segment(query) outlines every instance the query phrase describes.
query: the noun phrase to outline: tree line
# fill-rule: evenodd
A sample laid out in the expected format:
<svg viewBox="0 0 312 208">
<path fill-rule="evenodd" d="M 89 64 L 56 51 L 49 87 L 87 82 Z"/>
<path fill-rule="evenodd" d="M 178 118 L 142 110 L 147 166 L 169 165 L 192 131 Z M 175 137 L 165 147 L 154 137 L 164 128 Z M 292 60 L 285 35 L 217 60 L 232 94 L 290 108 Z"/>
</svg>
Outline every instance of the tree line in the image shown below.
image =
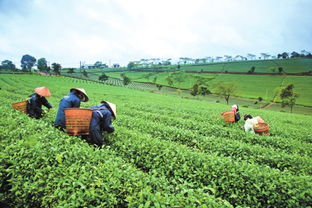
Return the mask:
<svg viewBox="0 0 312 208">
<path fill-rule="evenodd" d="M 48 64 L 48 62 L 45 58 L 41 58 L 37 60 L 36 58 L 30 55 L 26 54 L 27 55 L 23 55 L 21 59 L 21 68 L 17 68 L 15 64 L 10 60 L 6 60 L 2 61 L 0 66 L 0 70 L 20 71 L 25 72 L 31 72 L 32 67 L 37 66 L 38 70 L 41 72 L 45 72 L 50 73 L 51 71 L 58 75 L 59 75 L 62 68 L 61 64 L 57 63 L 52 63 L 50 67 Z"/>
<path fill-rule="evenodd" d="M 277 59 L 300 58 L 312 58 L 312 53 L 305 50 L 302 50 L 299 52 L 294 51 L 290 53 L 286 52 L 279 53 L 275 55 L 271 55 L 267 53 L 261 53 L 258 56 L 254 54 L 249 53 L 245 56 L 241 55 L 232 56 L 228 55 L 220 56 L 215 56 L 217 57 L 210 56 L 202 58 L 198 58 L 180 57 L 176 63 L 179 67 L 182 64 L 202 64 L 211 63 L 226 62 L 235 61 L 258 60 Z M 167 67 L 173 64 L 172 58 L 167 59 L 153 58 L 148 59 L 141 59 L 137 61 L 130 61 L 127 66 L 128 69 L 131 70 L 139 68 L 158 68 Z"/>
</svg>

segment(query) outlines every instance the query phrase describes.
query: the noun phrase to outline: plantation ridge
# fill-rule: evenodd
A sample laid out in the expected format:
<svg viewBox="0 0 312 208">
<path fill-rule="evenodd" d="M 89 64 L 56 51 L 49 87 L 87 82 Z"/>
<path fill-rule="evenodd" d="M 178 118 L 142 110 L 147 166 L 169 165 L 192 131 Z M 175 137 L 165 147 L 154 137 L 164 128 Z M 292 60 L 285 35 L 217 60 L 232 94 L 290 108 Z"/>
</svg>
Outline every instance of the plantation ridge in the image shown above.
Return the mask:
<svg viewBox="0 0 312 208">
<path fill-rule="evenodd" d="M 225 123 L 220 113 L 229 110 L 228 105 L 197 100 L 139 90 L 122 86 L 111 86 L 104 83 L 59 76 L 41 76 L 37 74 L 0 74 L 1 113 L 0 126 L 0 206 L 5 207 L 132 207 L 310 207 L 312 200 L 312 145 L 312 116 L 239 107 L 241 114 L 260 115 L 270 126 L 270 135 L 247 134 L 242 127 L 244 123 L 242 119 L 236 123 Z M 115 132 L 107 137 L 107 143 L 101 148 L 93 147 L 78 137 L 70 136 L 52 127 L 60 99 L 75 87 L 84 88 L 89 95 L 89 102 L 81 103 L 81 108 L 88 108 L 102 100 L 109 100 L 117 105 L 118 118 L 114 122 Z M 33 119 L 11 107 L 12 103 L 26 100 L 37 86 L 48 86 L 52 94 L 48 99 L 53 107 L 41 120 Z M 229 104 L 233 104 L 230 98 Z"/>
<path fill-rule="evenodd" d="M 218 93 L 217 86 L 221 84 L 232 84 L 235 89 L 231 94 L 230 99 L 234 102 L 249 108 L 260 108 L 270 110 L 286 112 L 291 110 L 287 107 L 282 108 L 282 100 L 279 95 L 280 90 L 291 84 L 294 86 L 294 90 L 298 95 L 291 111 L 302 114 L 312 115 L 312 59 L 301 58 L 285 59 L 255 60 L 192 64 L 166 65 L 145 64 L 137 65 L 130 67 L 110 68 L 68 69 L 62 71 L 63 75 L 84 79 L 97 81 L 101 81 L 108 84 L 124 86 L 142 90 L 147 90 L 163 94 L 169 94 L 187 98 L 197 99 L 220 103 L 226 103 L 221 93 Z"/>
</svg>

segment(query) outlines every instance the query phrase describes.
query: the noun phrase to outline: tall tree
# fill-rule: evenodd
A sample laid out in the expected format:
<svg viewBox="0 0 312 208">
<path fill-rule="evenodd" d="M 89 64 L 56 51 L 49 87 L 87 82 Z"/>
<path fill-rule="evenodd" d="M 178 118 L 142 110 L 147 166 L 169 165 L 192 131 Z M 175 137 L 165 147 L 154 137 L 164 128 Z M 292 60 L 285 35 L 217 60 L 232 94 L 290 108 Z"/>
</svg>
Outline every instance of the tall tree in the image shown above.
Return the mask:
<svg viewBox="0 0 312 208">
<path fill-rule="evenodd" d="M 194 96 L 198 95 L 199 94 L 198 90 L 199 92 L 199 85 L 200 84 L 196 83 L 192 86 L 190 94 Z"/>
<path fill-rule="evenodd" d="M 283 52 L 281 55 L 283 59 L 289 58 L 289 54 L 287 52 Z"/>
<path fill-rule="evenodd" d="M 230 96 L 234 95 L 236 92 L 237 87 L 234 83 L 224 82 L 218 82 L 215 86 L 215 93 L 225 98 L 227 104 L 228 104 Z"/>
<path fill-rule="evenodd" d="M 16 66 L 14 65 L 12 61 L 9 60 L 5 60 L 1 62 L 1 68 L 3 69 L 5 69 L 14 70 L 12 71 L 16 70 Z"/>
<path fill-rule="evenodd" d="M 293 108 L 294 104 L 295 106 L 296 100 L 299 96 L 299 94 L 295 93 L 294 90 L 294 86 L 293 84 L 289 84 L 284 88 L 282 88 L 280 93 L 280 97 L 282 101 L 282 107 L 289 106 L 290 108 L 290 112 L 292 113 Z"/>
<path fill-rule="evenodd" d="M 123 85 L 127 85 L 131 82 L 130 78 L 124 75 L 123 78 Z"/>
<path fill-rule="evenodd" d="M 62 67 L 61 66 L 60 64 L 56 63 L 52 63 L 52 68 L 54 73 L 58 75 L 60 75 L 60 71 Z"/>
<path fill-rule="evenodd" d="M 174 85 L 173 84 L 173 81 L 171 77 L 169 76 L 167 77 L 165 78 L 167 79 L 165 79 L 170 86 Z"/>
<path fill-rule="evenodd" d="M 135 67 L 135 63 L 133 62 L 129 62 L 127 66 L 127 67 L 129 70 L 134 68 Z"/>
<path fill-rule="evenodd" d="M 32 67 L 33 67 L 36 62 L 36 58 L 33 57 L 33 56 L 26 54 L 25 56 L 24 54 L 21 60 L 21 66 L 23 70 L 27 70 L 30 71 Z"/>
<path fill-rule="evenodd" d="M 47 71 L 48 65 L 47 67 L 47 62 L 45 58 L 41 58 L 39 59 L 38 59 L 37 63 L 37 67 L 39 70 L 40 71 Z"/>
<path fill-rule="evenodd" d="M 300 56 L 300 54 L 294 51 L 292 52 L 290 57 L 293 58 L 301 57 Z"/>
<path fill-rule="evenodd" d="M 254 67 L 256 66 L 252 66 L 248 72 L 249 73 L 254 73 L 256 68 Z"/>
</svg>

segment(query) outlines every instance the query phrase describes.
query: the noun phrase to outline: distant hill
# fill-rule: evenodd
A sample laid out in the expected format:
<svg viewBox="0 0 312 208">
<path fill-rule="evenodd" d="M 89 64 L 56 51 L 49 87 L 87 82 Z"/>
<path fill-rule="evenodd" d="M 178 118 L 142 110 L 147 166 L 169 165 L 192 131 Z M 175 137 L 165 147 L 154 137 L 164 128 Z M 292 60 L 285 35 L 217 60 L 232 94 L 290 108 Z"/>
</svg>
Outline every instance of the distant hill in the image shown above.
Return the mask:
<svg viewBox="0 0 312 208">
<path fill-rule="evenodd" d="M 254 73 L 279 73 L 279 70 L 282 69 L 284 73 L 291 74 L 296 74 L 303 73 L 312 74 L 312 59 L 306 58 L 290 58 L 288 59 L 279 59 L 257 60 L 237 61 L 221 62 L 194 64 L 167 65 L 166 66 L 160 65 L 153 65 L 146 67 L 141 66 L 139 67 L 135 67 L 130 70 L 126 67 L 112 68 L 100 68 L 87 69 L 88 72 L 109 72 L 132 71 L 148 72 L 167 71 L 181 71 L 198 72 L 202 72 L 239 73 L 248 73 L 254 66 Z"/>
<path fill-rule="evenodd" d="M 181 65 L 181 70 L 188 71 L 192 71 L 225 72 L 248 72 L 252 67 L 256 67 L 254 72 L 259 73 L 275 73 L 279 72 L 279 68 L 282 67 L 283 71 L 287 73 L 295 73 L 312 72 L 312 59 L 295 58 L 293 59 L 283 59 L 261 60 L 242 61 L 228 62 L 212 63 L 197 65 Z"/>
</svg>

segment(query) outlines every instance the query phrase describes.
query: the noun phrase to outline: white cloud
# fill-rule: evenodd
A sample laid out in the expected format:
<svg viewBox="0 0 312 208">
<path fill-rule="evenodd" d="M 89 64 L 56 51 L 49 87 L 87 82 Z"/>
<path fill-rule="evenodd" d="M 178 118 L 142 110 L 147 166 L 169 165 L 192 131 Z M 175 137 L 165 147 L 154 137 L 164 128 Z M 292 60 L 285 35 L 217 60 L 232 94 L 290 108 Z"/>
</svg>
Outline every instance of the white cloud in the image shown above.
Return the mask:
<svg viewBox="0 0 312 208">
<path fill-rule="evenodd" d="M 304 49 L 311 50 L 312 25 L 310 21 L 311 17 L 312 2 L 308 0 L 286 0 L 282 2 L 277 2 L 266 0 L 259 1 L 253 0 L 221 0 L 217 1 L 203 0 L 130 0 L 69 0 L 65 1 L 31 0 L 21 2 L 17 0 L 1 0 L 0 5 L 0 60 L 9 59 L 19 63 L 21 56 L 27 53 L 39 58 L 44 57 L 51 62 L 58 62 L 65 66 L 78 66 L 80 60 L 91 64 L 98 60 L 126 64 L 131 60 L 138 60 L 142 58 L 159 57 L 165 58 L 217 56 L 227 54 L 231 55 L 263 52 L 274 53 Z"/>
</svg>

